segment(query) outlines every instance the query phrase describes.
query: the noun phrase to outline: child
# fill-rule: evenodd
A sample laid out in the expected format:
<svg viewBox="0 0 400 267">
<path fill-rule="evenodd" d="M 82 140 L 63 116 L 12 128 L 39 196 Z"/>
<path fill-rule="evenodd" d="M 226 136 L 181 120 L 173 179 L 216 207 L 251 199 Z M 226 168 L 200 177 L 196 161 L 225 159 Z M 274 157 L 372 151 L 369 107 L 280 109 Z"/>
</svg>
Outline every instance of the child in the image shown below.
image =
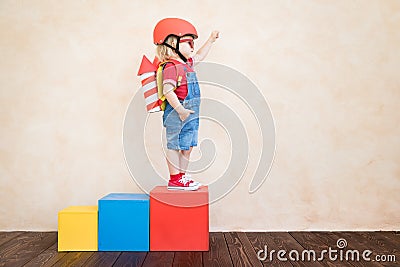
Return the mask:
<svg viewBox="0 0 400 267">
<path fill-rule="evenodd" d="M 219 35 L 219 31 L 213 31 L 211 35 L 204 45 L 192 56 L 194 49 L 194 40 L 198 37 L 197 32 L 194 26 L 186 20 L 175 18 L 166 18 L 157 23 L 154 30 L 154 42 L 157 46 L 157 56 L 161 62 L 168 61 L 163 70 L 163 93 L 166 98 L 166 105 L 163 116 L 163 125 L 166 129 L 167 149 L 166 158 L 170 176 L 168 184 L 168 189 L 173 190 L 196 190 L 202 185 L 192 180 L 186 172 L 188 165 L 190 156 L 193 146 L 197 146 L 198 138 L 200 97 L 200 90 L 193 67 L 197 63 L 203 60 L 206 56 Z"/>
</svg>

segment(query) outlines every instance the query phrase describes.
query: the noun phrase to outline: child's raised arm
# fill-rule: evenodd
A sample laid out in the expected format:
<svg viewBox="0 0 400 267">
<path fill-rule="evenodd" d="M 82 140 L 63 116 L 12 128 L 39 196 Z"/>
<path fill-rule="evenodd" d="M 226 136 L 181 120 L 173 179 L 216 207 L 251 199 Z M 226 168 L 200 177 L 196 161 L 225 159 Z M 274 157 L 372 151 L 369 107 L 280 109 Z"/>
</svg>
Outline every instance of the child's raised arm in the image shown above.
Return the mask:
<svg viewBox="0 0 400 267">
<path fill-rule="evenodd" d="M 197 52 L 194 57 L 194 63 L 197 63 L 205 59 L 205 58 L 209 52 L 212 45 L 216 40 L 219 36 L 219 31 L 213 31 L 210 36 L 209 38 L 204 44 Z"/>
</svg>

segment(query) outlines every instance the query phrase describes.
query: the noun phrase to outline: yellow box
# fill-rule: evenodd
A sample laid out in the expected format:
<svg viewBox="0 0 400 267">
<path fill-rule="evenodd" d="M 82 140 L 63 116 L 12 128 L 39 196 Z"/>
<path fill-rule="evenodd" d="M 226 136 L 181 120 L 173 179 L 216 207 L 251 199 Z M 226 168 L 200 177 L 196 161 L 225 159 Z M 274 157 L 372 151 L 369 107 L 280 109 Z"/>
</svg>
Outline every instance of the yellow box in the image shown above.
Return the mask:
<svg viewBox="0 0 400 267">
<path fill-rule="evenodd" d="M 98 206 L 71 206 L 58 212 L 58 251 L 98 251 Z"/>
</svg>

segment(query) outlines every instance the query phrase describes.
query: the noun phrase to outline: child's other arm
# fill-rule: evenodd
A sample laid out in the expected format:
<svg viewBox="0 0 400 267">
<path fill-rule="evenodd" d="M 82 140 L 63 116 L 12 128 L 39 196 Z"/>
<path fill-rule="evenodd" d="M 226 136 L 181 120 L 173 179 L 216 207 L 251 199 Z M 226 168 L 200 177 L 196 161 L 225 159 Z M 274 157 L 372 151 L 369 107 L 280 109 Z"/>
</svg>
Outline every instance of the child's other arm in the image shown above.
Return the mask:
<svg viewBox="0 0 400 267">
<path fill-rule="evenodd" d="M 212 45 L 216 40 L 219 36 L 219 31 L 213 31 L 210 36 L 209 38 L 205 43 L 197 52 L 194 57 L 194 62 L 197 63 L 205 59 L 205 58 L 209 52 Z"/>
<path fill-rule="evenodd" d="M 185 109 L 179 101 L 179 100 L 173 89 L 174 89 L 174 85 L 168 83 L 164 85 L 164 92 L 168 92 L 165 95 L 166 98 L 169 103 L 177 112 L 181 120 L 184 121 L 191 113 L 195 113 L 194 112 L 193 110 Z"/>
</svg>

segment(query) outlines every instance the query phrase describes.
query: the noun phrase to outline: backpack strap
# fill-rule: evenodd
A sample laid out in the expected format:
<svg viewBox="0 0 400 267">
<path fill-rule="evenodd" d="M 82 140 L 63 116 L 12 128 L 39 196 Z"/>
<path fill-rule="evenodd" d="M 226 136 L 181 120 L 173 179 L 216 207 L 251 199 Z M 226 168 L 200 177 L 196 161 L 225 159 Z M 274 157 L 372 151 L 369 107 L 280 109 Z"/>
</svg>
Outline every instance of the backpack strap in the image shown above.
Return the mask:
<svg viewBox="0 0 400 267">
<path fill-rule="evenodd" d="M 166 99 L 163 93 L 163 71 L 168 63 L 172 63 L 175 68 L 177 75 L 177 79 L 176 77 L 177 84 L 175 88 L 172 90 L 176 90 L 181 84 L 182 78 L 183 77 L 179 75 L 178 70 L 175 63 L 171 61 L 165 61 L 160 63 L 156 73 L 156 79 L 158 91 L 158 98 L 163 102 L 161 105 L 161 109 L 164 110 L 165 110 L 165 105 L 166 105 L 165 101 Z"/>
</svg>

